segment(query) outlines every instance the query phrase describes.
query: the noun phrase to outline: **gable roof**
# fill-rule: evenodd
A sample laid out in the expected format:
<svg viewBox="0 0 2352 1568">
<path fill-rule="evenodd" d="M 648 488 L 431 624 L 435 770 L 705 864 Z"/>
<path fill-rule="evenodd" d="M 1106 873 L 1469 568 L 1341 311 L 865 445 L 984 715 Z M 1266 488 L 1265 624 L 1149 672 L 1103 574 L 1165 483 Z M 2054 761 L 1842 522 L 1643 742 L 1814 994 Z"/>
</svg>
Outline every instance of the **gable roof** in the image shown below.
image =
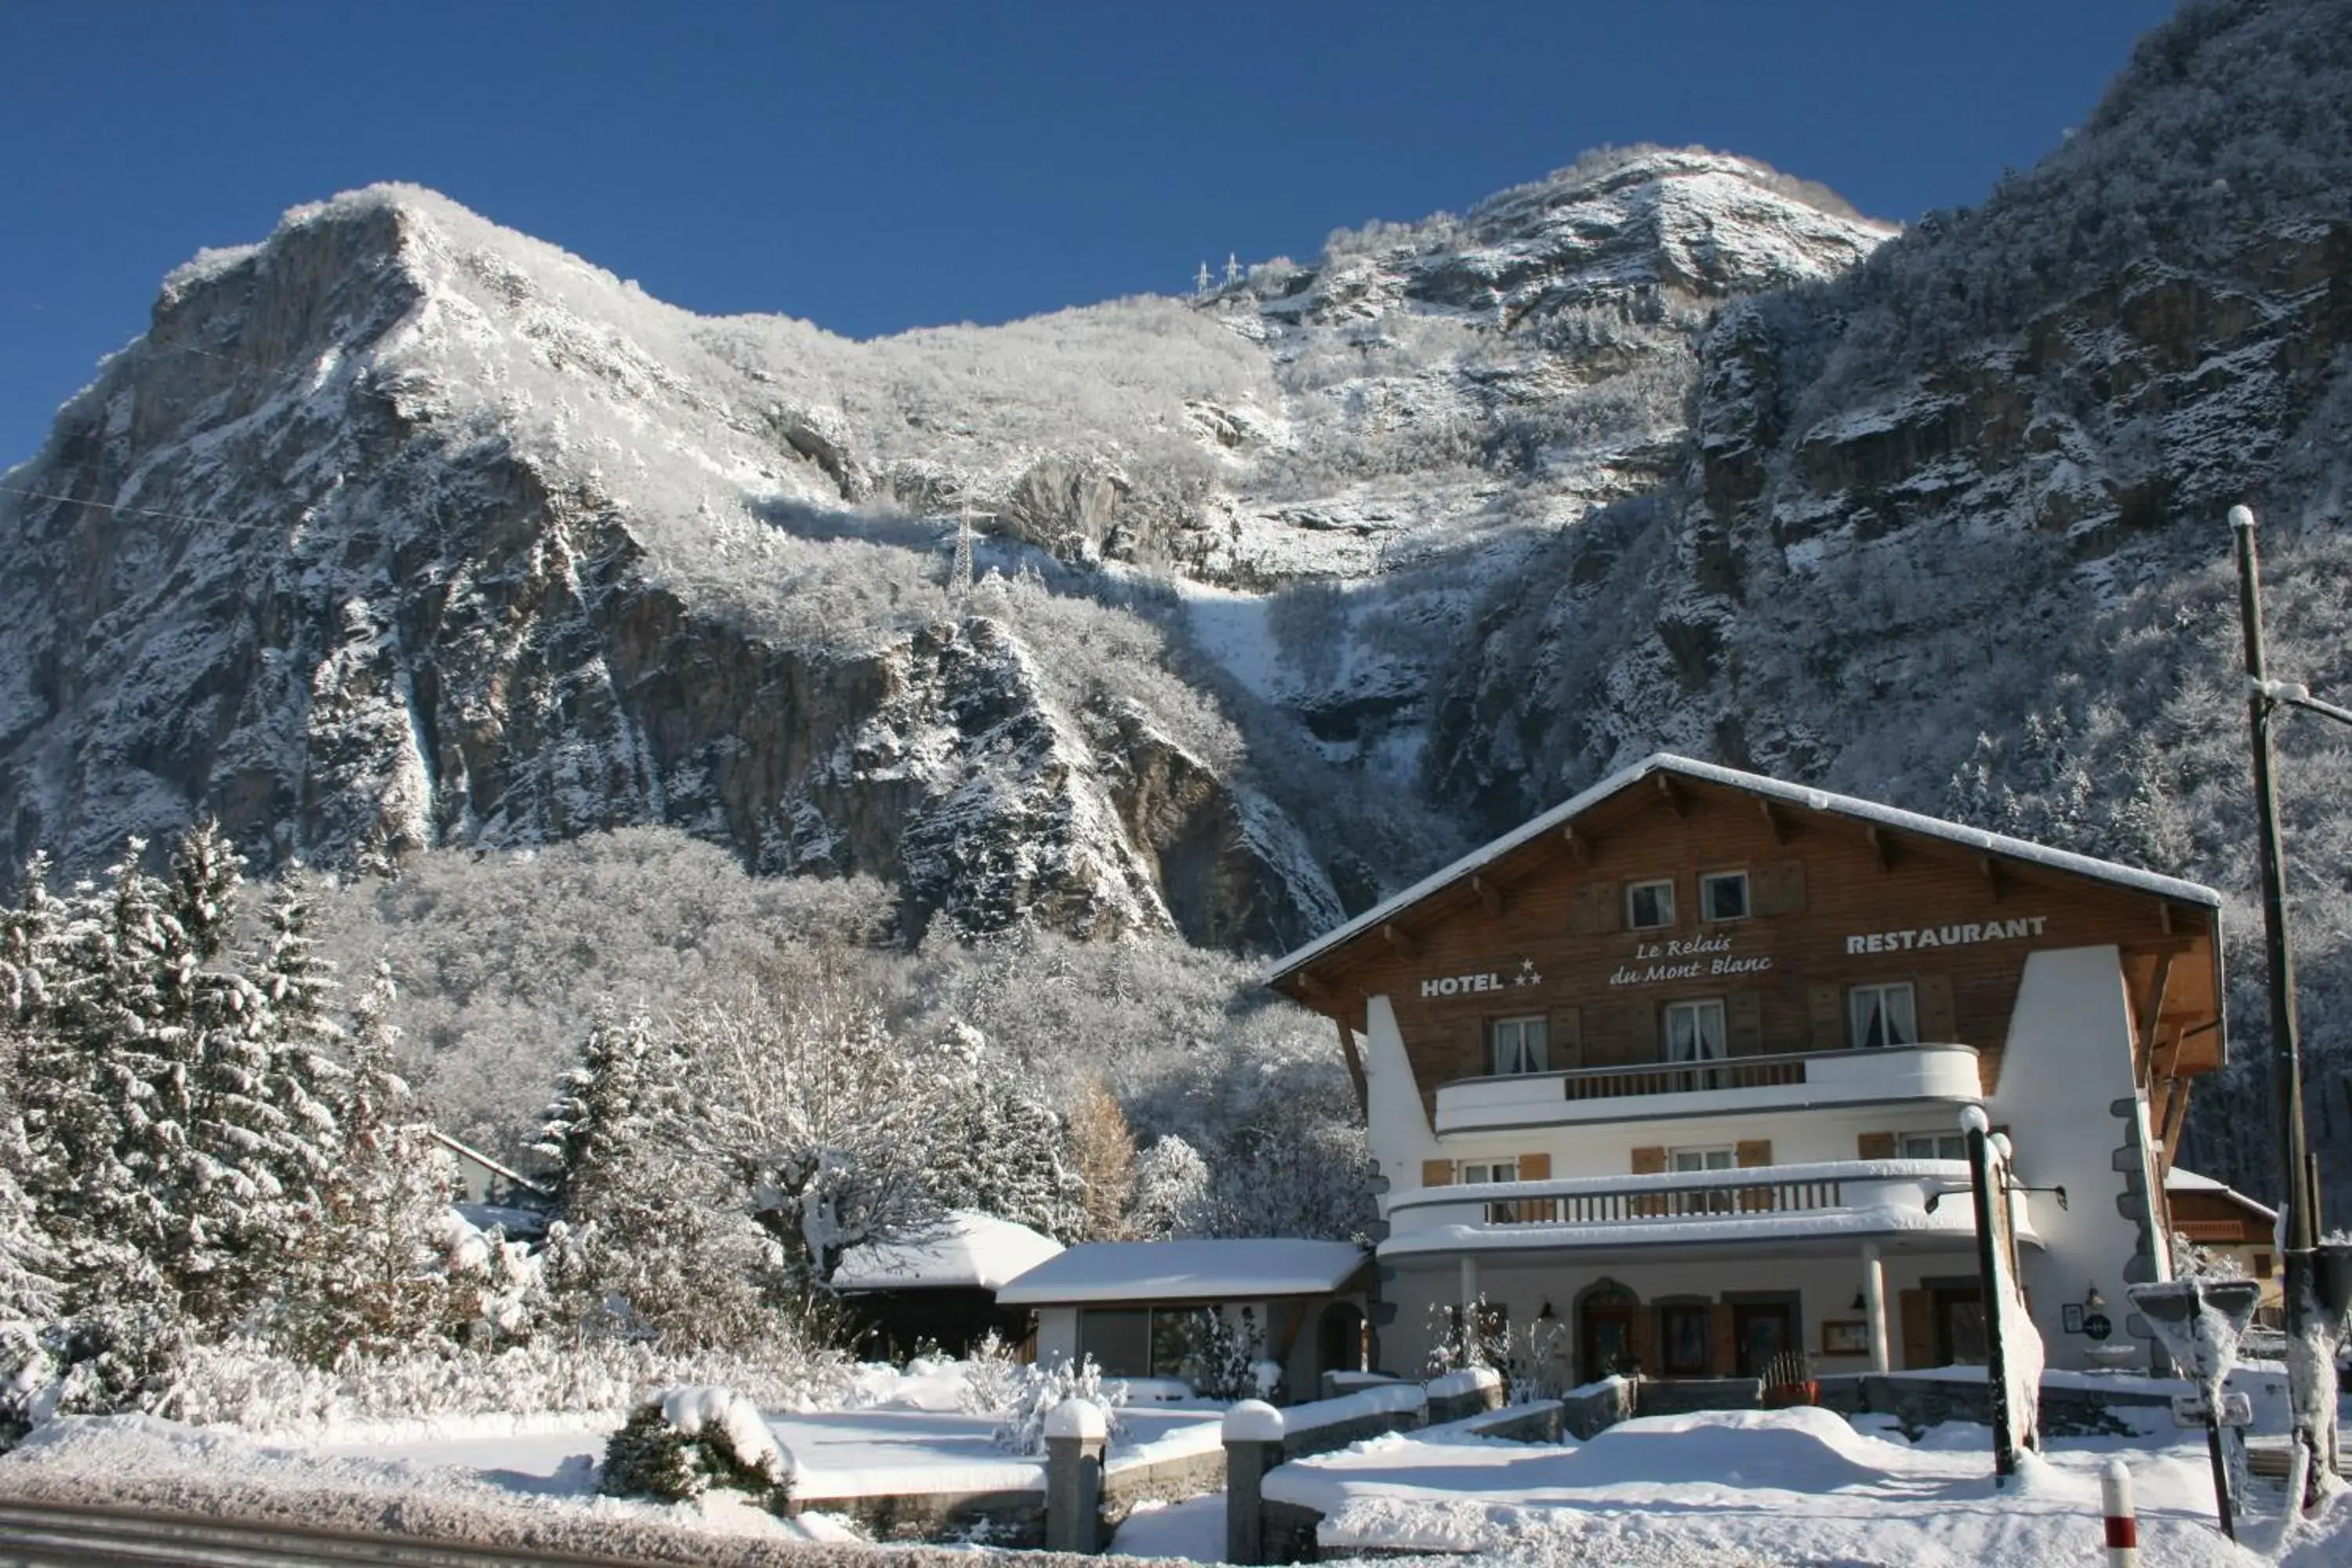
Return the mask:
<svg viewBox="0 0 2352 1568">
<path fill-rule="evenodd" d="M 1268 984 L 1283 979 L 1399 914 L 1654 774 L 1669 773 L 1743 791 L 1759 797 L 1948 842 L 1984 854 L 1996 855 L 2157 897 L 2219 910 L 2220 893 L 2202 885 L 1890 806 L 1662 752 L 1617 773 L 1452 863 L 1276 962 L 1265 977 Z"/>
<path fill-rule="evenodd" d="M 861 1244 L 845 1252 L 831 1281 L 836 1289 L 849 1292 L 973 1287 L 994 1289 L 1064 1250 L 1059 1242 L 1021 1225 L 977 1211 L 950 1211 L 935 1234 L 918 1241 Z"/>
</svg>

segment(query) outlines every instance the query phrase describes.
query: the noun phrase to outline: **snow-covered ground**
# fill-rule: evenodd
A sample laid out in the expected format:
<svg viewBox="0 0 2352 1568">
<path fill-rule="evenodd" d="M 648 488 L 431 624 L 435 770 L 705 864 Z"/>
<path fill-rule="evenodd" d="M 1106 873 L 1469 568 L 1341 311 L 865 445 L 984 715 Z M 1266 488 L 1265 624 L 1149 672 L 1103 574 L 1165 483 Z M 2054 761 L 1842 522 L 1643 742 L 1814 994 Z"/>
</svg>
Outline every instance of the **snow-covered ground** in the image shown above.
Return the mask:
<svg viewBox="0 0 2352 1568">
<path fill-rule="evenodd" d="M 1860 1430 L 1826 1411 L 1803 1409 L 1648 1417 L 1612 1427 L 1584 1445 L 1523 1445 L 1445 1434 L 1383 1436 L 1269 1474 L 1266 1495 L 1323 1511 L 1326 1552 L 1488 1552 L 1511 1561 L 1603 1562 L 1635 1565 L 1890 1564 L 1924 1568 L 2091 1562 L 2101 1542 L 2099 1466 L 2121 1453 L 2135 1472 L 2146 1561 L 2152 1564 L 2250 1564 L 2272 1559 L 2227 1542 L 2213 1526 L 2213 1492 L 2201 1442 L 2112 1439 L 2055 1442 L 2005 1490 L 1992 1485 L 1987 1435 L 1979 1426 L 1937 1427 L 1916 1443 Z M 2352 1508 L 2339 1503 L 2321 1531 L 2298 1531 L 2284 1559 L 2303 1568 L 2352 1561 Z M 1135 1548 L 1181 1536 L 1187 1521 L 1143 1521 Z M 2246 1532 L 2251 1546 L 2275 1546 L 2276 1520 L 2254 1520 Z"/>
</svg>

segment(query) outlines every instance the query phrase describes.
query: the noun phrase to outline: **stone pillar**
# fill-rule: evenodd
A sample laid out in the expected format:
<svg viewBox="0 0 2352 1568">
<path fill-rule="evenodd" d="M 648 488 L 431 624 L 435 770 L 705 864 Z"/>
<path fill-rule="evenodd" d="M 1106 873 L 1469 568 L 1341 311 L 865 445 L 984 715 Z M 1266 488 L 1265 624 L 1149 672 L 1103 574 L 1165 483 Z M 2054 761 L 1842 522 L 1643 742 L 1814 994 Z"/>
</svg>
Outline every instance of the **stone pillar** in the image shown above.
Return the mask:
<svg viewBox="0 0 2352 1568">
<path fill-rule="evenodd" d="M 1094 1555 L 1102 1549 L 1100 1521 L 1103 1460 L 1108 1436 L 1108 1420 L 1100 1407 L 1087 1400 L 1074 1397 L 1066 1400 L 1046 1415 L 1045 1428 L 1048 1453 L 1045 1500 L 1045 1550 Z"/>
<path fill-rule="evenodd" d="M 1873 1241 L 1863 1247 L 1864 1279 L 1871 1370 L 1883 1375 L 1892 1370 L 1883 1264 L 1878 1245 Z"/>
<path fill-rule="evenodd" d="M 1460 1303 L 1465 1311 L 1466 1323 L 1467 1310 L 1478 1295 L 1477 1262 L 1474 1254 L 1465 1254 L 1460 1260 Z"/>
<path fill-rule="evenodd" d="M 1266 1524 L 1262 1486 L 1265 1473 L 1282 1462 L 1286 1422 L 1280 1410 L 1262 1401 L 1245 1400 L 1231 1406 L 1223 1420 L 1223 1439 L 1226 1456 L 1226 1563 L 1236 1564 L 1263 1564 L 1268 1561 Z"/>
</svg>

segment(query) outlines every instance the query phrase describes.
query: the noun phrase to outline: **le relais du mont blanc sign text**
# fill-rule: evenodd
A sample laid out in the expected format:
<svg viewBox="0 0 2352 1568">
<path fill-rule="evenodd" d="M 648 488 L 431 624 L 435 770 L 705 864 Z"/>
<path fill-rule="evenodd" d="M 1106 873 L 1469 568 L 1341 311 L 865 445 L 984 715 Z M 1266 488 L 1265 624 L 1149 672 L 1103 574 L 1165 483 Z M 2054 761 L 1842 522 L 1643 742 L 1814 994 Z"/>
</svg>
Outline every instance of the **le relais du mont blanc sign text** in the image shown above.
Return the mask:
<svg viewBox="0 0 2352 1568">
<path fill-rule="evenodd" d="M 1607 979 L 1611 986 L 1645 984 L 1711 977 L 1755 973 L 1772 969 L 1774 962 L 1769 954 L 1734 955 L 1732 938 L 1728 933 L 1638 943 L 1630 961 L 1618 966 Z"/>
</svg>

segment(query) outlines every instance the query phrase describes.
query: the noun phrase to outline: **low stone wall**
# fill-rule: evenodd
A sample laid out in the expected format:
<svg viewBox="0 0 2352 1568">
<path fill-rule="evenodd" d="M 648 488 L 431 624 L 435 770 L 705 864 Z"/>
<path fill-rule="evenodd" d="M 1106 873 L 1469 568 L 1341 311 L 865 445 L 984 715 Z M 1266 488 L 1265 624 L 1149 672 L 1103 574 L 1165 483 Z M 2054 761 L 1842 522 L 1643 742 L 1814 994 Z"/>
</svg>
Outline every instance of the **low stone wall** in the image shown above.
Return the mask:
<svg viewBox="0 0 2352 1568">
<path fill-rule="evenodd" d="M 1696 1379 L 1642 1380 L 1633 1399 L 1637 1414 L 1643 1416 L 1686 1414 L 1704 1411 L 1762 1408 L 1762 1384 L 1759 1379 L 1715 1378 Z"/>
<path fill-rule="evenodd" d="M 1100 1510 L 1105 1538 L 1143 1501 L 1174 1502 L 1222 1489 L 1225 1483 L 1225 1455 L 1222 1446 L 1201 1452 L 1163 1460 L 1113 1466 L 1106 1469 L 1103 1479 Z"/>
<path fill-rule="evenodd" d="M 1486 1367 L 1452 1373 L 1431 1382 L 1426 1387 L 1427 1421 L 1433 1425 L 1447 1424 L 1503 1407 L 1504 1387 L 1500 1373 Z"/>
<path fill-rule="evenodd" d="M 1567 1433 L 1582 1442 L 1618 1422 L 1631 1418 L 1635 1413 L 1636 1384 L 1627 1377 L 1612 1377 L 1571 1391 L 1562 1396 L 1563 1425 Z"/>
<path fill-rule="evenodd" d="M 1818 1405 L 1845 1416 L 1874 1413 L 1894 1417 L 1906 1432 L 1915 1434 L 1946 1422 L 1990 1423 L 1990 1387 L 1983 1377 L 1908 1376 L 1899 1373 L 1864 1373 L 1824 1377 L 1818 1381 Z M 2174 1393 L 2186 1392 L 2189 1385 L 2164 1381 L 2100 1380 L 2096 1383 L 2043 1383 L 2039 1398 L 2040 1431 L 2050 1436 L 2124 1436 L 2136 1430 L 2118 1415 L 2125 1410 L 2168 1410 Z M 1650 1412 L 1645 1386 L 1643 1410 Z"/>
<path fill-rule="evenodd" d="M 1564 1407 L 1561 1401 L 1547 1400 L 1504 1407 L 1450 1423 L 1452 1429 L 1487 1439 L 1529 1443 L 1558 1444 L 1564 1433 Z"/>
<path fill-rule="evenodd" d="M 1401 1384 L 1393 1387 L 1373 1388 L 1336 1399 L 1293 1406 L 1283 1412 L 1283 1438 L 1278 1463 L 1337 1451 L 1360 1440 L 1391 1432 L 1415 1430 L 1427 1424 L 1434 1405 L 1417 1385 Z"/>
<path fill-rule="evenodd" d="M 1045 1544 L 1045 1494 L 1042 1491 L 890 1494 L 829 1499 L 821 1497 L 789 1497 L 784 1510 L 788 1517 L 818 1511 L 845 1517 L 875 1542 L 927 1542 L 959 1540 L 1000 1546 L 1038 1549 Z"/>
</svg>

